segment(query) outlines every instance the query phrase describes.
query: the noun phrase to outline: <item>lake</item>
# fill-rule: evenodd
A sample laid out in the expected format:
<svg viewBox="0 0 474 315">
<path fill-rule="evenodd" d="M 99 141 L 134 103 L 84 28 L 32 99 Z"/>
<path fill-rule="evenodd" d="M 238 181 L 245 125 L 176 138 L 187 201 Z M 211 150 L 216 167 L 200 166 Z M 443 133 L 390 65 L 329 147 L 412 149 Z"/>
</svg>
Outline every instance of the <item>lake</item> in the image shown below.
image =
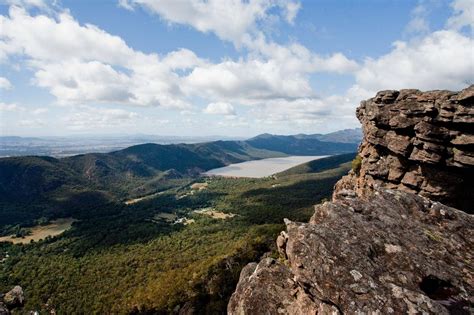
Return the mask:
<svg viewBox="0 0 474 315">
<path fill-rule="evenodd" d="M 204 175 L 211 176 L 240 177 L 260 178 L 272 175 L 281 172 L 298 165 L 304 163 L 314 160 L 323 158 L 328 156 L 288 156 L 290 157 L 271 158 L 244 162 L 233 164 L 223 167 L 210 170 L 204 173 Z"/>
</svg>

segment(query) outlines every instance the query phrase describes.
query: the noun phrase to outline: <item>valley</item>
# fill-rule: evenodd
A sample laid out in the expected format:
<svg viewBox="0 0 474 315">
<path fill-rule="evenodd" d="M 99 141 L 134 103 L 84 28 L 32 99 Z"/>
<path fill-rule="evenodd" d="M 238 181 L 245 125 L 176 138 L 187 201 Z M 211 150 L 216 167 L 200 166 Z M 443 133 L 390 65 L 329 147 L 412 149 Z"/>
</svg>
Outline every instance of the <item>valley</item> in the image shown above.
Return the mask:
<svg viewBox="0 0 474 315">
<path fill-rule="evenodd" d="M 24 308 L 42 312 L 73 313 L 79 309 L 88 313 L 169 313 L 177 309 L 194 309 L 209 313 L 223 313 L 243 266 L 267 253 L 276 255 L 273 239 L 282 228 L 283 219 L 306 220 L 311 216 L 313 205 L 329 197 L 335 182 L 349 170 L 355 154 L 351 152 L 358 144 L 329 143 L 305 139 L 321 146 L 316 155 L 308 151 L 297 157 L 294 152 L 301 154 L 300 138 L 277 137 L 278 141 L 289 142 L 294 150 L 281 143 L 279 151 L 267 150 L 266 146 L 276 149 L 273 138 L 265 137 L 274 144 L 224 141 L 186 145 L 168 145 L 144 144 L 105 154 L 87 154 L 58 159 L 47 157 L 20 157 L 0 159 L 1 232 L 0 251 L 0 292 L 17 283 L 29 294 Z M 232 164 L 247 161 L 270 163 L 272 176 L 260 174 L 262 166 L 250 168 L 256 172 L 247 177 L 208 176 L 206 171 Z"/>
</svg>

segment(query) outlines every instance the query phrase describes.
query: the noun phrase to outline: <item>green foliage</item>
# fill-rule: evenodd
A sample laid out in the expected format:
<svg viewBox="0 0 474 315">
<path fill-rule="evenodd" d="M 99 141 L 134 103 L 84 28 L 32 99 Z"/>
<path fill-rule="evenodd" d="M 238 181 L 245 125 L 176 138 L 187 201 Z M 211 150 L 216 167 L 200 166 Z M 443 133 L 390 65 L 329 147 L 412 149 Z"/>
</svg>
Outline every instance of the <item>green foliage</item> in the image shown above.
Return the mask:
<svg viewBox="0 0 474 315">
<path fill-rule="evenodd" d="M 362 162 L 362 159 L 360 155 L 357 155 L 353 161 L 352 162 L 352 169 L 357 175 L 359 174 Z"/>
<path fill-rule="evenodd" d="M 44 224 L 55 218 L 71 216 L 78 220 L 70 230 L 57 237 L 50 237 L 43 241 L 24 245 L 0 244 L 0 292 L 6 292 L 14 285 L 21 284 L 27 295 L 25 310 L 39 310 L 47 313 L 53 307 L 59 314 L 80 313 L 168 313 L 187 302 L 204 313 L 223 313 L 243 266 L 269 251 L 275 252 L 274 239 L 283 227 L 283 218 L 299 221 L 307 221 L 313 213 L 313 205 L 330 196 L 335 182 L 350 169 L 351 153 L 310 162 L 268 178 L 196 178 L 196 170 L 203 170 L 229 163 L 285 154 L 251 146 L 248 142 L 219 141 L 202 144 L 161 146 L 152 144 L 137 146 L 107 154 L 89 154 L 61 159 L 31 157 L 0 159 L 0 235 L 16 234 L 21 238 L 31 226 Z M 192 224 L 186 225 L 154 219 L 160 212 L 194 220 Z M 224 221 L 194 212 L 203 208 L 211 208 L 217 211 L 236 215 Z M 208 183 L 204 190 L 192 189 L 191 184 L 197 181 Z M 144 197 L 135 203 L 126 205 L 125 199 Z"/>
<path fill-rule="evenodd" d="M 0 242 L 0 258 L 5 260 L 0 265 L 0 292 L 7 291 L 12 285 L 21 284 L 27 295 L 25 309 L 47 311 L 48 306 L 61 314 L 75 313 L 79 310 L 84 313 L 131 313 L 136 312 L 169 313 L 177 306 L 188 302 L 203 313 L 214 314 L 225 313 L 227 301 L 234 289 L 241 270 L 248 262 L 258 260 L 263 253 L 274 250 L 274 238 L 284 228 L 282 218 L 305 222 L 313 214 L 313 205 L 331 194 L 334 183 L 350 169 L 349 162 L 321 172 L 291 174 L 274 178 L 251 179 L 209 178 L 200 180 L 209 183 L 206 189 L 193 191 L 190 187 L 191 180 L 128 206 L 118 200 L 100 204 L 90 204 L 73 214 L 79 221 L 74 223 L 72 229 L 65 232 L 62 236 L 27 245 L 11 245 Z M 152 221 L 154 215 L 160 212 L 166 212 L 194 219 L 195 223 L 186 225 Z M 210 206 L 218 211 L 235 214 L 234 218 L 223 220 L 215 219 L 192 211 Z"/>
</svg>

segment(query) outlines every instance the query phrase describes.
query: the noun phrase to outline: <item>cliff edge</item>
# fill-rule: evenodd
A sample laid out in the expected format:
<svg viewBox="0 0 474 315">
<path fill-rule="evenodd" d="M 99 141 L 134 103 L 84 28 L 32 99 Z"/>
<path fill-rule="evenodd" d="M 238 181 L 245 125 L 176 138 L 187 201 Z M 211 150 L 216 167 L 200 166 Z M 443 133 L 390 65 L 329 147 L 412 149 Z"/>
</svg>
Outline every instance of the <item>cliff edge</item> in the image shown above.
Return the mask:
<svg viewBox="0 0 474 315">
<path fill-rule="evenodd" d="M 266 258 L 258 263 L 249 264 L 241 272 L 240 280 L 228 306 L 228 314 L 397 314 L 401 313 L 462 314 L 474 314 L 474 217 L 470 215 L 473 211 L 474 122 L 474 85 L 460 92 L 440 91 L 421 92 L 417 90 L 381 91 L 373 98 L 362 102 L 356 113 L 363 126 L 364 138 L 359 150 L 359 159 L 355 161 L 353 170 L 336 184 L 332 200 L 316 206 L 314 214 L 309 223 L 298 223 L 285 220 L 286 230 L 276 239 L 280 259 Z"/>
</svg>

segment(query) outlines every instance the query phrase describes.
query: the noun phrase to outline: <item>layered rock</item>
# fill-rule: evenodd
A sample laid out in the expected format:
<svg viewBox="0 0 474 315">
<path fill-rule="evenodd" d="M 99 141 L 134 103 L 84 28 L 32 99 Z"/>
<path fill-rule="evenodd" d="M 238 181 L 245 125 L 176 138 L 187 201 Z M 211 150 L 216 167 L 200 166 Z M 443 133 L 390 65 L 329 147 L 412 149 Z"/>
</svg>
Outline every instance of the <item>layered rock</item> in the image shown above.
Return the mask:
<svg viewBox="0 0 474 315">
<path fill-rule="evenodd" d="M 434 200 L 472 213 L 474 201 L 473 189 L 474 185 L 474 85 L 460 92 L 440 91 L 421 92 L 417 90 L 385 91 L 380 92 L 373 98 L 362 102 L 357 111 L 357 116 L 362 123 L 364 138 L 359 150 L 362 161 L 360 168 L 339 183 L 339 187 L 354 190 L 359 194 L 378 186 L 416 193 Z"/>
<path fill-rule="evenodd" d="M 474 314 L 474 217 L 469 214 L 474 204 L 471 194 L 473 177 L 472 145 L 474 85 L 459 93 L 445 91 L 421 92 L 416 90 L 386 91 L 378 93 L 376 97 L 362 103 L 356 112 L 364 128 L 364 140 L 359 149 L 360 162 L 351 173 L 336 184 L 333 200 L 315 207 L 315 212 L 309 223 L 297 223 L 286 220 L 286 232 L 282 232 L 276 241 L 280 259 L 267 258 L 258 263 L 250 264 L 243 269 L 238 286 L 228 305 L 228 314 L 422 314 Z M 465 209 L 461 211 L 443 204 L 436 200 Z"/>
</svg>

